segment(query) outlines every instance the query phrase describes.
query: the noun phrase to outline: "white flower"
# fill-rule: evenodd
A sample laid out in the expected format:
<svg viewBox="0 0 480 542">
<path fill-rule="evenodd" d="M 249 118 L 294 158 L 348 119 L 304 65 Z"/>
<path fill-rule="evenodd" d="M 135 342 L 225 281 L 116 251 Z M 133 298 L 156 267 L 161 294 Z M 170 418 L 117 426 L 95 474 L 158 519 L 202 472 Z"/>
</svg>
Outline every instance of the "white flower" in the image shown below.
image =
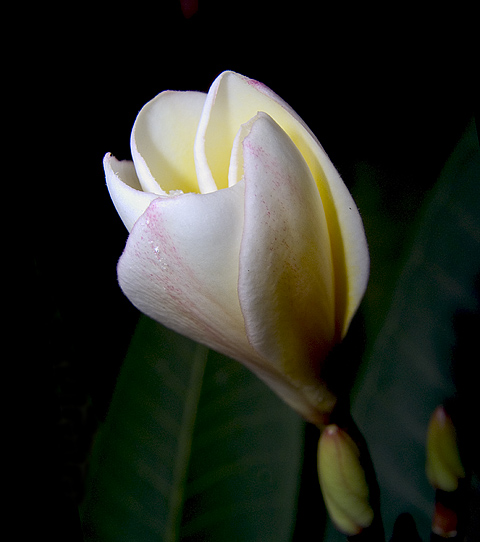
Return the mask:
<svg viewBox="0 0 480 542">
<path fill-rule="evenodd" d="M 131 138 L 133 162 L 120 162 L 107 153 L 104 163 L 109 193 L 130 234 L 118 267 L 119 282 L 124 293 L 139 310 L 172 329 L 244 363 L 302 415 L 314 423 L 322 423 L 337 401 L 322 379 L 322 365 L 330 349 L 343 338 L 364 293 L 368 278 L 369 258 L 362 222 L 351 195 L 312 132 L 287 104 L 263 84 L 232 72 L 224 72 L 215 80 L 208 93 L 165 91 L 144 106 L 136 119 Z"/>
</svg>

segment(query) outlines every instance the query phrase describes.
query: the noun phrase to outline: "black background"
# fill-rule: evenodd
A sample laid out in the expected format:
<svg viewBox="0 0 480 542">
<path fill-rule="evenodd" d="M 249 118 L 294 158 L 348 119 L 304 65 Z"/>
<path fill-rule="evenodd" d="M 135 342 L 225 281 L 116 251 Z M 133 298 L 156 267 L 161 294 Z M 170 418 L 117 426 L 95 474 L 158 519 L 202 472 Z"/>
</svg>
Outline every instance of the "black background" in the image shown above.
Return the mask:
<svg viewBox="0 0 480 542">
<path fill-rule="evenodd" d="M 408 211 L 395 209 L 395 201 L 410 198 L 412 208 L 398 219 L 407 223 L 436 179 L 443 164 L 475 110 L 478 61 L 473 22 L 475 15 L 460 4 L 432 10 L 405 4 L 349 3 L 200 0 L 199 11 L 189 19 L 183 17 L 179 0 L 149 4 L 140 2 L 37 6 L 13 15 L 14 35 L 11 45 L 16 54 L 7 56 L 13 70 L 8 85 L 13 91 L 15 107 L 13 138 L 20 174 L 10 183 L 13 190 L 32 205 L 32 223 L 27 254 L 27 302 L 21 306 L 21 319 L 28 315 L 29 347 L 42 383 L 35 386 L 38 401 L 32 425 L 54 433 L 54 439 L 32 437 L 31 444 L 44 449 L 53 462 L 53 473 L 32 459 L 33 471 L 43 470 L 47 477 L 25 493 L 34 504 L 42 500 L 44 483 L 54 488 L 57 499 L 51 509 L 76 520 L 75 509 L 64 504 L 81 496 L 81 489 L 72 488 L 59 467 L 65 455 L 65 441 L 73 438 L 78 446 L 78 435 L 58 429 L 65 397 L 76 396 L 78 405 L 90 404 L 88 428 L 104 417 L 115 378 L 138 315 L 117 287 L 115 266 L 128 234 L 112 206 L 105 185 L 101 158 L 110 151 L 119 159 L 129 159 L 129 134 L 139 108 L 163 89 L 207 91 L 217 74 L 228 68 L 261 81 L 285 99 L 310 126 L 352 190 L 357 163 L 368 163 L 382 171 L 381 193 L 388 196 L 392 213 Z M 86 448 L 93 429 L 86 430 L 82 419 Z"/>
</svg>

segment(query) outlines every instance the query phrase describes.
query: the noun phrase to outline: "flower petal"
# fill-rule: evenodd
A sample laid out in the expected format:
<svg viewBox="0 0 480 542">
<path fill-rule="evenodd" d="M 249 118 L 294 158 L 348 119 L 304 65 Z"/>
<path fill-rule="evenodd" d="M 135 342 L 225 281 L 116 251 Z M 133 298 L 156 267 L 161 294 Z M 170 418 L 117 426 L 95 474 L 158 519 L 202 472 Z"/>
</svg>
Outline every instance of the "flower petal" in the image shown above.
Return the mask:
<svg viewBox="0 0 480 542">
<path fill-rule="evenodd" d="M 239 296 L 248 338 L 258 352 L 293 380 L 301 382 L 318 382 L 317 365 L 321 363 L 333 345 L 335 337 L 333 274 L 331 251 L 325 214 L 319 193 L 308 167 L 299 151 L 284 131 L 266 113 L 259 113 L 250 124 L 250 131 L 243 141 L 243 162 L 245 185 L 245 223 L 240 256 Z"/>
<path fill-rule="evenodd" d="M 244 184 L 239 182 L 234 188 L 205 195 L 189 194 L 166 198 L 156 198 L 137 222 L 132 230 L 118 265 L 118 275 L 120 286 L 133 304 L 141 311 L 178 332 L 221 352 L 238 359 L 256 357 L 246 338 L 237 292 L 238 267 L 243 221 Z"/>
<path fill-rule="evenodd" d="M 205 192 L 228 186 L 230 152 L 240 125 L 246 123 L 260 111 L 264 111 L 274 119 L 293 141 L 306 161 L 316 183 L 324 206 L 332 248 L 335 282 L 335 302 L 337 334 L 343 336 L 364 294 L 368 280 L 369 268 L 368 250 L 362 222 L 354 201 L 327 155 L 309 128 L 288 104 L 263 84 L 232 72 L 224 72 L 214 82 L 209 91 L 199 124 L 194 150 L 198 176 Z"/>
<path fill-rule="evenodd" d="M 132 155 L 140 182 L 145 191 L 164 195 L 171 191 L 180 190 L 184 192 L 198 192 L 199 188 L 197 183 L 193 153 L 193 147 L 198 124 L 205 100 L 206 94 L 198 92 L 179 92 L 167 91 L 161 93 L 145 105 L 139 113 L 132 130 L 131 141 Z"/>
<path fill-rule="evenodd" d="M 145 211 L 150 204 L 159 195 L 143 192 L 136 174 L 133 162 L 129 161 L 117 161 L 109 152 L 104 158 L 104 167 L 107 185 L 111 198 L 119 215 L 127 228 L 130 231 L 136 221 Z"/>
</svg>

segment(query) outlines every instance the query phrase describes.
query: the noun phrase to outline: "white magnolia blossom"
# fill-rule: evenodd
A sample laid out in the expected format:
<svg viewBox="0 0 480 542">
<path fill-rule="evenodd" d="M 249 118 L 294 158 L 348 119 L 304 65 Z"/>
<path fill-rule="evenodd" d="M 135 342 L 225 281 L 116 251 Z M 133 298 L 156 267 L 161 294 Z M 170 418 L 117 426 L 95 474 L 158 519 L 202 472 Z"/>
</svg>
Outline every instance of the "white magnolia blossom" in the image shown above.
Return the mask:
<svg viewBox="0 0 480 542">
<path fill-rule="evenodd" d="M 322 378 L 322 366 L 330 349 L 343 338 L 364 293 L 368 279 L 369 257 L 362 221 L 352 198 L 316 137 L 294 111 L 265 85 L 232 72 L 224 72 L 214 81 L 208 93 L 164 91 L 142 108 L 131 133 L 132 161 L 118 161 L 108 153 L 104 160 L 108 189 L 117 210 L 130 234 L 118 265 L 119 284 L 126 295 L 139 310 L 172 329 L 244 363 L 305 418 L 320 425 L 337 401 Z"/>
</svg>

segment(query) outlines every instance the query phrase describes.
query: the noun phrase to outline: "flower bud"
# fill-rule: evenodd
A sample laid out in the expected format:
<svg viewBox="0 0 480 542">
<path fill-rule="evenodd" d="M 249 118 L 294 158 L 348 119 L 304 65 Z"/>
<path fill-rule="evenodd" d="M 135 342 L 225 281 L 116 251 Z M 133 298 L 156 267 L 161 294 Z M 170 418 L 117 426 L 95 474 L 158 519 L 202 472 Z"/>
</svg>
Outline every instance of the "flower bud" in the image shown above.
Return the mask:
<svg viewBox="0 0 480 542">
<path fill-rule="evenodd" d="M 325 504 L 331 518 L 337 529 L 349 536 L 358 534 L 365 528 L 372 524 L 374 513 L 369 501 L 369 491 L 364 470 L 359 459 L 360 453 L 358 448 L 348 434 L 335 425 L 329 425 L 323 432 L 320 438 L 318 450 L 318 472 L 320 484 Z"/>
<path fill-rule="evenodd" d="M 426 471 L 427 477 L 431 485 L 435 488 L 450 492 L 457 489 L 459 479 L 465 477 L 465 472 L 461 461 L 457 444 L 457 440 L 455 428 L 451 418 L 447 413 L 443 406 L 438 406 L 432 415 L 429 424 L 427 432 L 426 456 Z"/>
<path fill-rule="evenodd" d="M 458 521 L 458 516 L 456 511 L 446 506 L 443 503 L 436 501 L 432 522 L 432 532 L 437 535 L 443 538 L 454 538 L 458 533 L 457 529 Z"/>
</svg>

